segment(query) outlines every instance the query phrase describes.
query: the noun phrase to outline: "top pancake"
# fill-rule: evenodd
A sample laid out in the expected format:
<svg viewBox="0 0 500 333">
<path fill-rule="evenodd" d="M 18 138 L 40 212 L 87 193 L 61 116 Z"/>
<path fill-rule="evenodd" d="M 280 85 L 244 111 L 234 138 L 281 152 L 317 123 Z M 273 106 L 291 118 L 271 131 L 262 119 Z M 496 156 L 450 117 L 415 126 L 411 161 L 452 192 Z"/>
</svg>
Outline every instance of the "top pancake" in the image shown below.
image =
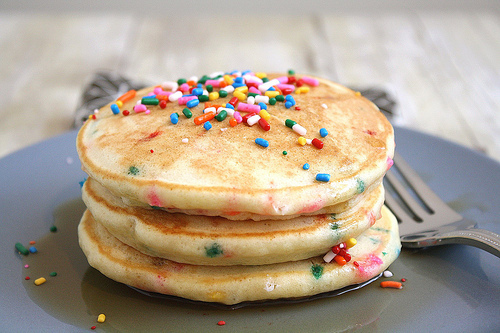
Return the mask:
<svg viewBox="0 0 500 333">
<path fill-rule="evenodd" d="M 203 103 L 191 108 L 194 117 L 189 119 L 181 112 L 186 106 L 170 101 L 164 110 L 157 106 L 147 106 L 151 113 L 135 113 L 132 109 L 141 97 L 151 93 L 154 87 L 140 90 L 134 99 L 124 103 L 120 110 L 129 110 L 131 115 L 113 114 L 109 105 L 102 108 L 95 119 L 87 120 L 77 136 L 77 148 L 84 170 L 93 178 L 117 195 L 127 199 L 169 209 L 209 211 L 231 216 L 244 212 L 270 216 L 309 213 L 349 200 L 383 177 L 393 156 L 394 142 L 392 126 L 373 103 L 348 88 L 324 79 L 319 79 L 319 85 L 306 93 L 292 94 L 300 111 L 293 107 L 286 109 L 284 101 L 268 106 L 270 130 L 265 132 L 258 124 L 251 126 L 241 123 L 234 127 L 229 125 L 229 117 L 222 121 L 212 119 L 210 131 L 192 120 L 203 113 Z M 319 138 L 324 144 L 322 150 L 308 144 L 303 146 L 298 143 L 299 134 L 285 125 L 285 119 L 292 119 L 307 130 L 306 139 Z M 213 99 L 212 104 L 224 105 L 234 96 L 229 93 L 226 98 Z M 317 173 L 331 174 L 328 182 L 316 181 Z M 255 144 L 256 137 L 269 141 L 269 146 L 265 148 Z M 179 113 L 179 123 L 171 123 L 170 114 Z M 323 138 L 319 135 L 320 128 L 327 128 L 329 135 Z M 309 171 L 301 168 L 306 162 L 310 165 Z M 270 79 L 283 75 L 269 75 Z"/>
</svg>

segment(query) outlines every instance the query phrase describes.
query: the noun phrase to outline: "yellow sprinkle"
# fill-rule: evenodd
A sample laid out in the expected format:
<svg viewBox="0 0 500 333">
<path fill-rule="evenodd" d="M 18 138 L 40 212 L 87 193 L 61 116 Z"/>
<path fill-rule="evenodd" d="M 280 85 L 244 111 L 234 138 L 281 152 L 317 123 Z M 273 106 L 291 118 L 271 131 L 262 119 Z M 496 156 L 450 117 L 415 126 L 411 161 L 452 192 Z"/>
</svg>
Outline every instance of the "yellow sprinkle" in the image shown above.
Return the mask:
<svg viewBox="0 0 500 333">
<path fill-rule="evenodd" d="M 106 316 L 103 314 L 99 314 L 97 320 L 100 324 L 101 323 L 105 322 Z"/>
<path fill-rule="evenodd" d="M 215 292 L 210 292 L 208 295 L 208 297 L 215 301 L 224 299 L 226 297 L 225 293 L 218 291 L 213 291 Z"/>
<path fill-rule="evenodd" d="M 270 115 L 265 109 L 261 109 L 259 113 L 259 116 L 267 121 L 269 121 L 271 116 Z"/>
<path fill-rule="evenodd" d="M 236 91 L 236 89 L 233 93 L 233 96 L 238 98 L 239 101 L 244 101 L 246 99 L 246 95 L 240 91 Z"/>
<path fill-rule="evenodd" d="M 46 279 L 43 277 L 41 277 L 37 279 L 34 282 L 34 284 L 38 286 L 46 282 Z"/>
<path fill-rule="evenodd" d="M 298 143 L 303 146 L 307 143 L 307 142 L 306 138 L 305 138 L 301 136 L 301 137 L 298 138 Z"/>
<path fill-rule="evenodd" d="M 279 95 L 279 92 L 277 91 L 266 91 L 265 94 L 267 96 L 270 98 L 277 97 L 275 96 Z"/>
<path fill-rule="evenodd" d="M 350 238 L 350 239 L 346 241 L 346 247 L 349 248 L 350 248 L 356 245 L 357 244 L 357 240 L 354 238 Z"/>
<path fill-rule="evenodd" d="M 209 100 L 211 101 L 215 100 L 219 98 L 219 93 L 217 92 L 213 92 L 209 93 Z"/>
<path fill-rule="evenodd" d="M 248 86 L 244 85 L 246 86 L 243 86 L 235 88 L 235 91 L 239 91 L 246 94 L 248 91 Z"/>
<path fill-rule="evenodd" d="M 223 78 L 226 84 L 227 83 L 228 85 L 232 85 L 234 83 L 234 79 L 229 75 L 224 75 Z"/>
<path fill-rule="evenodd" d="M 301 87 L 300 87 L 295 90 L 295 93 L 298 94 L 305 93 L 309 92 L 310 88 L 305 86 Z"/>
<path fill-rule="evenodd" d="M 256 75 L 255 76 L 261 79 L 265 78 L 266 76 L 267 78 L 267 74 L 263 72 L 258 72 L 254 74 Z"/>
<path fill-rule="evenodd" d="M 120 100 L 118 100 L 114 103 L 120 108 L 123 106 L 123 102 Z"/>
<path fill-rule="evenodd" d="M 361 96 L 361 92 L 357 91 L 355 92 L 355 96 Z"/>
</svg>

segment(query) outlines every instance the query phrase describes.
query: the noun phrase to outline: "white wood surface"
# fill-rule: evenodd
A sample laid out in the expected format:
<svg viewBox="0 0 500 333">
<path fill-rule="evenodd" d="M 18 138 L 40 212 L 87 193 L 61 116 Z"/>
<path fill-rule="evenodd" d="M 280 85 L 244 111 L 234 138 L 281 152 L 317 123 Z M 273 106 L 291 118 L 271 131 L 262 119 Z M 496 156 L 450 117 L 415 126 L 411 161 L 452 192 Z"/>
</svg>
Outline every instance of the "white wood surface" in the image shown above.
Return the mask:
<svg viewBox="0 0 500 333">
<path fill-rule="evenodd" d="M 262 11 L 245 15 L 209 14 L 177 14 L 173 12 L 151 16 L 113 11 L 52 13 L 48 12 L 22 12 L 0 11 L 0 157 L 31 144 L 70 130 L 83 87 L 95 71 L 108 69 L 136 79 L 155 82 L 224 70 L 285 71 L 292 68 L 299 73 L 315 74 L 355 87 L 381 87 L 390 92 L 398 103 L 393 123 L 423 131 L 481 151 L 500 162 L 500 11 L 494 6 L 488 9 L 442 10 L 438 11 L 429 9 L 365 12 L 347 11 L 343 12 L 291 13 L 277 17 L 275 13 Z"/>
</svg>

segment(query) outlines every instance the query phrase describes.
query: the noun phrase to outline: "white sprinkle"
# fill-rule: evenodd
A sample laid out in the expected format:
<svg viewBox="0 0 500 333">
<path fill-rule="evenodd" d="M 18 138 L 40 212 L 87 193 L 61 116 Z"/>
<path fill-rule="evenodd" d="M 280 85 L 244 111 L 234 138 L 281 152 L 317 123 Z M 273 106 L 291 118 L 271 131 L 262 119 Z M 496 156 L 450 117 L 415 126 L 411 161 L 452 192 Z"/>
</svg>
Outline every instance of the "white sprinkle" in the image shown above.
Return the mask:
<svg viewBox="0 0 500 333">
<path fill-rule="evenodd" d="M 327 105 L 323 103 L 321 106 L 325 109 L 328 109 L 328 106 Z"/>
<path fill-rule="evenodd" d="M 67 157 L 66 159 L 66 163 L 69 165 L 73 164 L 73 159 L 71 157 Z"/>
<path fill-rule="evenodd" d="M 182 98 L 183 93 L 180 91 L 176 91 L 176 92 L 168 96 L 169 101 L 173 102 L 177 101 L 181 96 Z"/>
<path fill-rule="evenodd" d="M 247 104 L 253 104 L 251 105 L 255 104 L 255 98 L 253 96 L 249 96 L 247 99 Z"/>
<path fill-rule="evenodd" d="M 390 271 L 387 270 L 383 272 L 383 276 L 389 278 L 387 277 L 392 277 L 393 275 L 394 274 Z"/>
<path fill-rule="evenodd" d="M 292 130 L 299 134 L 300 135 L 304 136 L 307 132 L 307 130 L 305 128 L 298 124 L 296 124 L 292 126 Z"/>
<path fill-rule="evenodd" d="M 247 119 L 247 124 L 250 126 L 252 126 L 256 124 L 261 118 L 259 115 L 255 115 L 250 117 Z"/>
<path fill-rule="evenodd" d="M 94 109 L 93 113 L 94 111 L 94 114 L 98 114 L 99 113 L 99 109 L 95 108 L 97 109 Z"/>
<path fill-rule="evenodd" d="M 306 139 L 306 143 L 308 144 L 312 144 L 312 139 Z"/>
<path fill-rule="evenodd" d="M 235 90 L 234 86 L 230 85 L 227 86 L 221 89 L 227 91 L 229 93 L 235 92 L 233 91 Z"/>
<path fill-rule="evenodd" d="M 220 130 L 223 132 L 227 130 L 227 128 L 221 128 Z"/>
<path fill-rule="evenodd" d="M 278 285 L 273 282 L 269 280 L 266 283 L 266 287 L 265 285 L 264 289 L 269 292 L 273 291 L 277 286 L 278 288 Z"/>
<path fill-rule="evenodd" d="M 327 252 L 323 258 L 324 261 L 328 263 L 332 261 L 335 256 L 335 255 L 331 249 L 329 252 Z"/>
<path fill-rule="evenodd" d="M 188 141 L 188 138 L 183 138 L 182 141 L 184 143 L 188 143 L 189 139 Z"/>
</svg>

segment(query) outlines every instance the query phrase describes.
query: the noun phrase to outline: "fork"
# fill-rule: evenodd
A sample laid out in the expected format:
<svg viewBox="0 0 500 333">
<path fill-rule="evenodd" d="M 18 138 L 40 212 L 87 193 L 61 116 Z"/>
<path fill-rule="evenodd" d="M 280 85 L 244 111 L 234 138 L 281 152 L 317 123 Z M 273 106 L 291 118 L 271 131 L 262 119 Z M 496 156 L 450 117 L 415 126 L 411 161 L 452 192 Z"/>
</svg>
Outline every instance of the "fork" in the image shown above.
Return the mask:
<svg viewBox="0 0 500 333">
<path fill-rule="evenodd" d="M 384 181 L 387 191 L 385 203 L 397 218 L 400 231 L 400 239 L 403 247 L 412 248 L 420 248 L 446 244 L 462 244 L 471 245 L 487 251 L 500 258 L 500 235 L 490 231 L 477 228 L 477 223 L 464 218 L 452 209 L 432 191 L 412 168 L 404 160 L 397 152 L 394 157 L 394 165 L 386 174 Z"/>
</svg>

